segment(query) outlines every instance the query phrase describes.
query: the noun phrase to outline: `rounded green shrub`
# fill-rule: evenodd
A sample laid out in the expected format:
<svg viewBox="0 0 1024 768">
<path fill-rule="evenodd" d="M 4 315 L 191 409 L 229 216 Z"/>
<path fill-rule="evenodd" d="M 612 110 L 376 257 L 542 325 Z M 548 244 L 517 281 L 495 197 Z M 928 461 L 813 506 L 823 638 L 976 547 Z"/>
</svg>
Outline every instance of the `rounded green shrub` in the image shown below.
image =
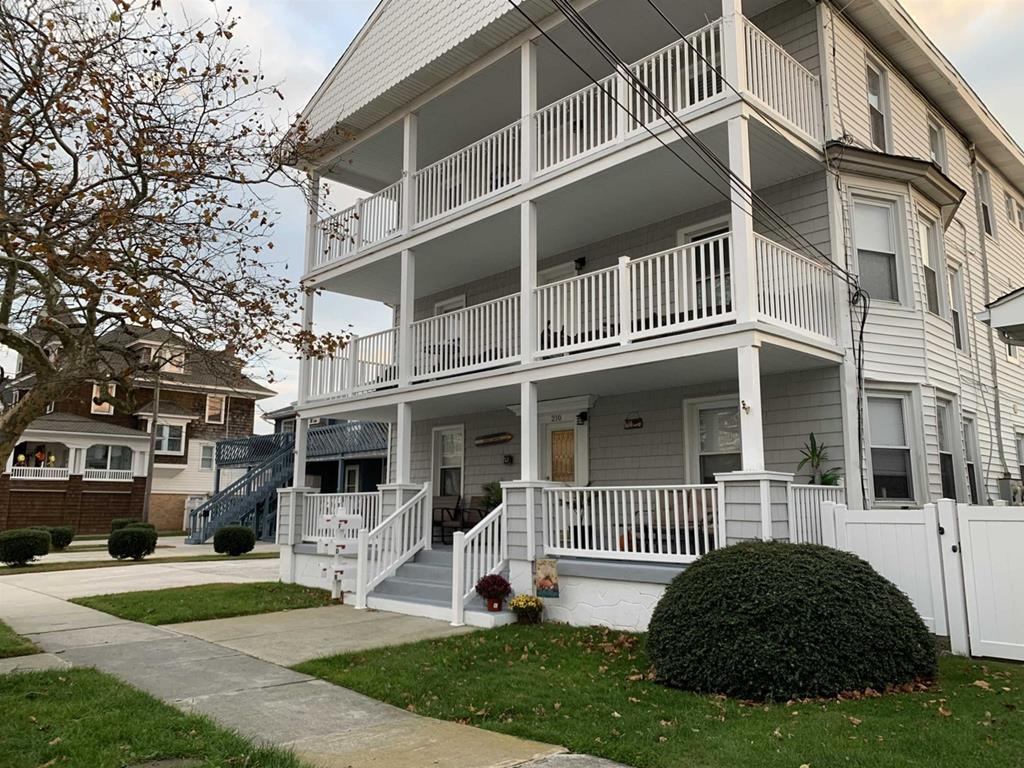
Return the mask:
<svg viewBox="0 0 1024 768">
<path fill-rule="evenodd" d="M 14 529 L 0 533 L 0 562 L 13 567 L 25 565 L 37 557 L 42 557 L 50 551 L 51 540 L 49 532 L 45 530 L 31 529 Z"/>
<path fill-rule="evenodd" d="M 148 528 L 128 526 L 112 532 L 108 540 L 108 553 L 117 560 L 126 559 L 141 560 L 146 556 L 153 553 L 156 547 L 157 535 L 156 531 Z"/>
<path fill-rule="evenodd" d="M 233 556 L 238 556 L 251 551 L 254 547 L 256 542 L 255 532 L 247 526 L 236 525 L 222 527 L 214 534 L 214 552 Z"/>
<path fill-rule="evenodd" d="M 135 518 L 115 518 L 111 520 L 111 532 L 121 529 L 132 524 L 142 523 L 142 520 Z"/>
<path fill-rule="evenodd" d="M 156 531 L 156 526 L 152 523 L 140 521 L 134 521 L 123 527 L 126 528 L 138 528 Z"/>
<path fill-rule="evenodd" d="M 718 693 L 746 699 L 773 700 L 828 696 L 867 689 L 884 690 L 887 686 L 935 677 L 937 671 L 935 642 L 908 598 L 864 561 L 851 554 L 822 546 L 773 542 L 751 542 L 719 549 L 701 558 L 672 581 L 656 607 L 649 626 L 647 651 L 659 680 L 669 685 L 700 693 Z"/>
<path fill-rule="evenodd" d="M 51 548 L 54 550 L 63 550 L 67 548 L 73 540 L 75 535 L 74 529 L 69 526 L 54 526 L 47 529 L 51 538 Z"/>
</svg>

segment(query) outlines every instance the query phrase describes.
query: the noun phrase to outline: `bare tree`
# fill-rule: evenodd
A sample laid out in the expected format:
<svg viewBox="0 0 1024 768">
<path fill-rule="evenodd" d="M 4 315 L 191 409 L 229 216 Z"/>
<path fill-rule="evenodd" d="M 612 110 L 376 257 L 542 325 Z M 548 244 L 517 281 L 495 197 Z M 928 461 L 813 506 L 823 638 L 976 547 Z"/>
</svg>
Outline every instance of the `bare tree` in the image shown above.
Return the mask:
<svg viewBox="0 0 1024 768">
<path fill-rule="evenodd" d="M 232 42 L 235 20 L 218 16 L 196 21 L 178 20 L 151 0 L 0 0 L 0 343 L 17 351 L 36 378 L 30 393 L 0 414 L 0 457 L 10 452 L 22 430 L 52 402 L 89 380 L 128 382 L 147 364 L 106 345 L 106 339 L 124 340 L 116 331 L 131 326 L 165 329 L 198 350 L 231 347 L 245 360 L 274 345 L 291 345 L 309 354 L 325 354 L 345 342 L 342 337 L 304 335 L 293 317 L 302 291 L 275 272 L 271 260 L 273 216 L 263 201 L 271 185 L 293 185 L 275 149 L 282 134 L 267 116 L 267 99 L 281 96 L 257 69 L 248 67 L 249 52 Z M 290 126 L 289 163 L 301 156 L 302 126 Z"/>
</svg>

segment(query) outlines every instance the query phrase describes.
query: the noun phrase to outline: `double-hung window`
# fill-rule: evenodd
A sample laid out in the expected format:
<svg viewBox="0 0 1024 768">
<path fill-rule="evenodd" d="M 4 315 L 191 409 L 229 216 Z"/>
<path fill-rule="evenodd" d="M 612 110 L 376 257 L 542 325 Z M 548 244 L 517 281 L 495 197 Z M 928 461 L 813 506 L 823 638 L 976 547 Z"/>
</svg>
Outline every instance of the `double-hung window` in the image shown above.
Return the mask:
<svg viewBox="0 0 1024 768">
<path fill-rule="evenodd" d="M 976 425 L 973 418 L 964 418 L 962 435 L 963 439 L 965 462 L 970 493 L 971 504 L 979 504 L 979 497 L 980 479 L 978 473 L 978 462 L 977 453 L 978 449 Z"/>
<path fill-rule="evenodd" d="M 963 352 L 968 353 L 967 335 L 963 280 L 961 269 L 950 269 L 948 273 L 948 280 L 951 322 L 956 349 Z"/>
<path fill-rule="evenodd" d="M 935 119 L 928 119 L 928 131 L 930 158 L 932 162 L 945 172 L 947 169 L 945 130 Z"/>
<path fill-rule="evenodd" d="M 867 401 L 871 464 L 874 497 L 876 501 L 909 501 L 914 499 L 914 487 L 910 441 L 908 437 L 908 402 L 904 395 L 869 395 Z"/>
<path fill-rule="evenodd" d="M 434 435 L 435 479 L 438 495 L 451 496 L 462 496 L 463 487 L 464 449 L 464 428 L 460 425 L 452 427 L 439 428 L 435 430 Z"/>
<path fill-rule="evenodd" d="M 952 406 L 948 401 L 939 401 L 937 408 L 937 420 L 942 498 L 956 499 L 955 463 L 953 445 L 953 437 L 956 433 L 953 429 Z"/>
<path fill-rule="evenodd" d="M 185 429 L 184 425 L 177 424 L 157 424 L 156 428 L 155 447 L 155 453 L 175 455 L 183 455 L 184 451 L 184 433 Z"/>
<path fill-rule="evenodd" d="M 977 174 L 977 183 L 978 191 L 982 212 L 982 221 L 985 233 L 991 236 L 995 236 L 996 232 L 994 219 L 991 186 L 991 180 L 989 172 L 983 168 L 979 168 Z"/>
<path fill-rule="evenodd" d="M 856 199 L 854 203 L 854 235 L 861 286 L 868 292 L 873 300 L 879 300 L 897 302 L 901 301 L 896 227 L 897 215 L 895 202 Z"/>
<path fill-rule="evenodd" d="M 868 60 L 866 65 L 867 95 L 870 129 L 870 139 L 873 146 L 883 152 L 887 152 L 889 148 L 889 125 L 890 121 L 888 109 L 887 74 L 882 68 Z"/>
<path fill-rule="evenodd" d="M 200 446 L 200 469 L 206 471 L 210 471 L 214 469 L 215 465 L 215 444 L 205 443 Z"/>
<path fill-rule="evenodd" d="M 205 417 L 206 423 L 223 424 L 225 419 L 225 407 L 226 399 L 225 395 L 217 394 L 209 394 L 206 396 Z"/>
<path fill-rule="evenodd" d="M 1016 443 L 1018 462 L 1019 477 L 1022 483 L 1024 483 L 1024 433 L 1018 433 L 1016 436 Z"/>
<path fill-rule="evenodd" d="M 920 222 L 920 235 L 922 259 L 925 278 L 926 298 L 928 311 L 937 315 L 943 314 L 940 298 L 942 296 L 941 285 L 943 271 L 942 266 L 942 248 L 941 231 L 936 221 L 921 217 Z"/>
<path fill-rule="evenodd" d="M 112 415 L 114 412 L 114 403 L 101 399 L 107 396 L 114 397 L 116 393 L 116 384 L 112 383 L 106 383 L 104 384 L 94 384 L 93 387 L 90 412 L 95 415 Z"/>
<path fill-rule="evenodd" d="M 700 478 L 701 483 L 712 484 L 716 482 L 715 474 L 740 470 L 742 465 L 739 408 L 735 405 L 724 406 L 714 405 L 709 407 L 699 407 L 698 412 L 698 428 L 699 432 L 698 459 Z"/>
</svg>

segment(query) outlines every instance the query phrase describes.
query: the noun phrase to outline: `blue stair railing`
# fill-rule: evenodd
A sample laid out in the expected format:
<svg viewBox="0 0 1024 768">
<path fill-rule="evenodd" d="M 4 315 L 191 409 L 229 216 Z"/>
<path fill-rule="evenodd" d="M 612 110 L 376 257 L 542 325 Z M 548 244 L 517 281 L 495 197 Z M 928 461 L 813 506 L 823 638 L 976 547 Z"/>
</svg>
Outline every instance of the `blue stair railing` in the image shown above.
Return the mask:
<svg viewBox="0 0 1024 768">
<path fill-rule="evenodd" d="M 262 537 L 268 535 L 278 489 L 291 483 L 293 472 L 293 449 L 289 446 L 280 448 L 261 464 L 255 467 L 190 513 L 188 544 L 204 544 L 224 525 L 250 524 Z"/>
</svg>

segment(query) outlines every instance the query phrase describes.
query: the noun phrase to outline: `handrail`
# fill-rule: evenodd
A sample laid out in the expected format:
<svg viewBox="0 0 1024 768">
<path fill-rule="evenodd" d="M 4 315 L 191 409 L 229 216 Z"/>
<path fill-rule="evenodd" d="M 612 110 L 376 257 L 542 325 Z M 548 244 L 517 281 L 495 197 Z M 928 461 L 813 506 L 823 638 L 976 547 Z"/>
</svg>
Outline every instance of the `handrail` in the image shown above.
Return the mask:
<svg viewBox="0 0 1024 768">
<path fill-rule="evenodd" d="M 422 549 L 428 548 L 431 542 L 432 508 L 429 494 L 431 485 L 428 481 L 421 490 L 372 530 L 360 529 L 358 536 L 358 560 L 356 580 L 356 608 L 365 608 L 367 594 L 385 579 L 394 574 L 398 567 L 411 559 Z"/>
<path fill-rule="evenodd" d="M 508 562 L 507 519 L 505 504 L 501 503 L 488 514 L 468 532 L 455 532 L 453 546 L 452 597 L 452 625 L 461 627 L 464 623 L 465 601 L 473 594 L 477 581 L 485 575 L 499 573 L 504 570 Z"/>
</svg>

